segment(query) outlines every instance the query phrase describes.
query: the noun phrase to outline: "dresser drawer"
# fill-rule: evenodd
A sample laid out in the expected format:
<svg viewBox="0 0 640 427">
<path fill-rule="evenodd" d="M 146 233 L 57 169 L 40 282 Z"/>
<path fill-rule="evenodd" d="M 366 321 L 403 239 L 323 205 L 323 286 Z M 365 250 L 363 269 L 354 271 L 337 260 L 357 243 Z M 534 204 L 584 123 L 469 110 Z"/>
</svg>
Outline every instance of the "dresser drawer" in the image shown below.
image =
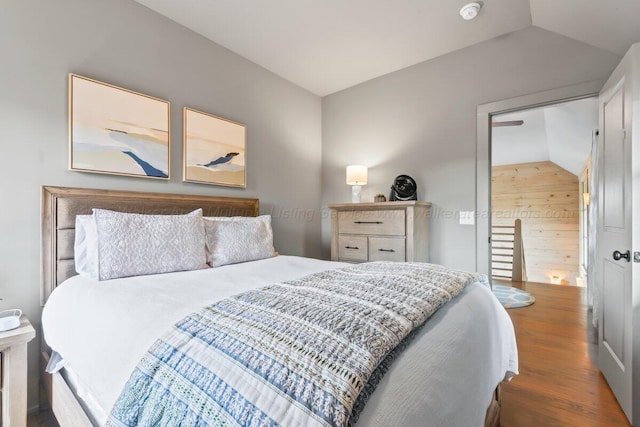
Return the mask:
<svg viewBox="0 0 640 427">
<path fill-rule="evenodd" d="M 338 248 L 339 255 L 339 259 L 363 261 L 367 261 L 368 251 L 368 241 L 366 236 L 348 236 L 340 235 L 338 239 L 339 250 Z"/>
<path fill-rule="evenodd" d="M 405 255 L 405 238 L 379 237 L 370 237 L 368 250 L 369 256 L 369 261 L 396 261 L 403 262 L 406 260 Z"/>
<path fill-rule="evenodd" d="M 404 236 L 406 231 L 405 224 L 405 210 L 380 210 L 370 211 L 364 210 L 362 211 L 342 211 L 338 213 L 338 225 L 339 233 L 370 235 Z"/>
</svg>

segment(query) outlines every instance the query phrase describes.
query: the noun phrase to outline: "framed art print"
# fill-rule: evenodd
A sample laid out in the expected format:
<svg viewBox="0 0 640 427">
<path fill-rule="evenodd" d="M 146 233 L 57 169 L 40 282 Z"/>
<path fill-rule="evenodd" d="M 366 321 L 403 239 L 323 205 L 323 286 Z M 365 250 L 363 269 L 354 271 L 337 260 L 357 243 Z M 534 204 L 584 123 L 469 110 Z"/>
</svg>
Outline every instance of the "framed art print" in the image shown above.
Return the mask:
<svg viewBox="0 0 640 427">
<path fill-rule="evenodd" d="M 170 166 L 170 102 L 74 74 L 69 75 L 69 123 L 70 145 L 70 170 L 88 172 L 162 179 L 168 179 Z"/>
<path fill-rule="evenodd" d="M 184 160 L 183 175 L 183 181 L 246 188 L 246 129 L 244 125 L 209 114 L 188 108 L 183 109 L 183 156 Z"/>
</svg>

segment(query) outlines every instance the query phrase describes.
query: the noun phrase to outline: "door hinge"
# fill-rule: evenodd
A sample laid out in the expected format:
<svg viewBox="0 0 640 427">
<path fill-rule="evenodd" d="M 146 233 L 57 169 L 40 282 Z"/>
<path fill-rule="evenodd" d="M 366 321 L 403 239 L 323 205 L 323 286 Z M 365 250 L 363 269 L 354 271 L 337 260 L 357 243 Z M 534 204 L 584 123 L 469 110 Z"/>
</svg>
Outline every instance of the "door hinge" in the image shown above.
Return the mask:
<svg viewBox="0 0 640 427">
<path fill-rule="evenodd" d="M 622 131 L 623 136 L 623 140 L 626 141 L 627 137 L 627 132 L 625 128 L 623 128 Z"/>
</svg>

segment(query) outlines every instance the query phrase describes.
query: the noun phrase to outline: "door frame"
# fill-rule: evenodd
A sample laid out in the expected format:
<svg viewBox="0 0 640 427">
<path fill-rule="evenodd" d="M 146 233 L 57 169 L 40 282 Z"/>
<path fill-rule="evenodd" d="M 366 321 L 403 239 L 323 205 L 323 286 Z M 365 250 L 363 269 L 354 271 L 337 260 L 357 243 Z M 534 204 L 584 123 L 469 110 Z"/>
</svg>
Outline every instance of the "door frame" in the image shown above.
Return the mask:
<svg viewBox="0 0 640 427">
<path fill-rule="evenodd" d="M 477 106 L 476 184 L 476 271 L 490 276 L 491 270 L 490 244 L 489 240 L 491 233 L 491 126 L 492 116 L 525 109 L 545 106 L 570 101 L 593 97 L 597 97 L 606 80 L 601 79 L 539 92 L 480 105 Z"/>
</svg>

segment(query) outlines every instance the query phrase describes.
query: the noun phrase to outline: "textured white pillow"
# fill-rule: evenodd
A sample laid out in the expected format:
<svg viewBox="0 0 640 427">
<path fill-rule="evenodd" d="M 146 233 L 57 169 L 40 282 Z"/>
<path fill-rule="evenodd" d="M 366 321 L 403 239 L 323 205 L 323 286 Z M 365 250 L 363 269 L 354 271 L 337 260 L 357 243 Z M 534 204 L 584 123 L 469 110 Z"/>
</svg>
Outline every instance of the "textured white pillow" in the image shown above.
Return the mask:
<svg viewBox="0 0 640 427">
<path fill-rule="evenodd" d="M 76 272 L 83 276 L 95 279 L 98 279 L 98 239 L 96 226 L 93 215 L 76 215 L 74 251 L 74 256 Z"/>
<path fill-rule="evenodd" d="M 201 269 L 207 267 L 206 262 L 205 235 L 201 208 L 186 215 L 148 215 L 116 212 L 94 208 L 94 215 L 98 238 L 98 279 L 103 280 L 124 277 Z"/>
<path fill-rule="evenodd" d="M 275 251 L 273 245 L 273 234 L 270 215 L 263 215 L 258 217 L 204 218 L 208 253 L 208 262 L 211 267 L 216 267 L 224 265 L 269 258 L 275 256 Z"/>
</svg>

